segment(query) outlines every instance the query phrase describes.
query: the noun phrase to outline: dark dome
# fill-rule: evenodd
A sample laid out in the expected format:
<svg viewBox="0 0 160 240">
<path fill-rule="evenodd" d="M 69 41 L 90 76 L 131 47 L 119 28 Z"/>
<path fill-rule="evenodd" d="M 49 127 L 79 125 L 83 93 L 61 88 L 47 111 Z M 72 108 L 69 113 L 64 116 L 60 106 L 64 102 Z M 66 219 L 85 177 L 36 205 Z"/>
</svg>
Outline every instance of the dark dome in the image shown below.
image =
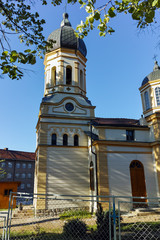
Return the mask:
<svg viewBox="0 0 160 240">
<path fill-rule="evenodd" d="M 81 39 L 76 37 L 74 31 L 74 29 L 72 28 L 70 23 L 68 19 L 68 14 L 66 13 L 63 14 L 63 19 L 61 23 L 61 27 L 58 29 L 54 31 L 49 35 L 48 40 L 52 40 L 57 42 L 53 43 L 53 47 L 48 50 L 51 51 L 52 51 L 62 47 L 72 49 L 79 50 L 86 58 L 87 52 L 87 50 L 84 41 Z"/>
<path fill-rule="evenodd" d="M 160 66 L 159 68 L 158 64 L 156 60 L 155 63 L 154 67 L 153 72 L 152 72 L 147 76 L 146 76 L 142 82 L 142 86 L 146 84 L 147 82 L 156 80 L 160 79 Z"/>
</svg>

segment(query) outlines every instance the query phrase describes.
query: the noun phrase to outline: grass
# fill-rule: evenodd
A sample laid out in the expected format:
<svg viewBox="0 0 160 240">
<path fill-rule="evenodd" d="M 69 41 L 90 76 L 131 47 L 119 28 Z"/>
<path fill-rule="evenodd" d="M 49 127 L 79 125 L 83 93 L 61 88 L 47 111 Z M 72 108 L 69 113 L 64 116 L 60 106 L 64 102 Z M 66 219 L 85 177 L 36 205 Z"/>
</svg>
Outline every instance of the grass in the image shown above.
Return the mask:
<svg viewBox="0 0 160 240">
<path fill-rule="evenodd" d="M 78 218 L 79 219 L 92 218 L 92 214 L 86 210 L 71 210 L 64 212 L 60 214 L 60 220 L 69 220 Z"/>
</svg>

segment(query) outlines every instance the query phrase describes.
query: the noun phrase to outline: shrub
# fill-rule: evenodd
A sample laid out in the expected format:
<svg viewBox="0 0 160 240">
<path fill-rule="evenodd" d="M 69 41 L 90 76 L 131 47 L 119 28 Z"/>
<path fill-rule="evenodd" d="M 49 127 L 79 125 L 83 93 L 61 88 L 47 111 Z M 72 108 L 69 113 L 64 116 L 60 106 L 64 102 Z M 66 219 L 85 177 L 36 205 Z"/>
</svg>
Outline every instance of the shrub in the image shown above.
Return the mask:
<svg viewBox="0 0 160 240">
<path fill-rule="evenodd" d="M 87 228 L 86 224 L 82 221 L 81 221 L 78 219 L 75 219 L 71 220 L 66 223 L 65 224 L 63 228 L 63 232 L 66 238 L 71 239 L 84 239 L 85 235 L 86 237 Z"/>
<path fill-rule="evenodd" d="M 110 216 L 109 211 L 106 211 L 104 212 L 102 207 L 101 204 L 98 204 L 98 207 L 96 215 L 97 217 L 96 224 L 97 222 L 97 233 L 98 237 L 97 235 L 98 240 L 109 240 L 109 220 Z M 111 237 L 113 237 L 113 221 L 111 221 Z"/>
</svg>

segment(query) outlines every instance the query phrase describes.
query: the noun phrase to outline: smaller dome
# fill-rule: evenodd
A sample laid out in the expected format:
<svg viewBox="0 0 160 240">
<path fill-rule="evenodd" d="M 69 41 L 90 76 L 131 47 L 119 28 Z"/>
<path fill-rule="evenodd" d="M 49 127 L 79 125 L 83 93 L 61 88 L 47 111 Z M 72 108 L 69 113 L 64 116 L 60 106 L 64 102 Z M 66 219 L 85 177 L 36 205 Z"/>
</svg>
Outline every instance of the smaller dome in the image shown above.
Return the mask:
<svg viewBox="0 0 160 240">
<path fill-rule="evenodd" d="M 140 86 L 142 86 L 149 82 L 150 81 L 152 81 L 160 79 L 160 68 L 157 61 L 155 61 L 154 68 L 153 67 L 153 72 L 152 72 L 147 76 L 146 76 L 142 82 L 142 85 Z"/>
<path fill-rule="evenodd" d="M 67 13 L 64 13 L 63 16 L 63 20 L 62 20 L 60 28 L 54 31 L 49 35 L 48 40 L 48 41 L 51 40 L 56 41 L 53 44 L 52 48 L 49 49 L 49 51 L 52 51 L 57 49 L 60 48 L 64 47 L 65 48 L 79 50 L 86 58 L 87 52 L 87 50 L 84 41 L 81 39 L 76 37 L 75 34 L 74 30 L 71 26 L 71 24 L 68 19 L 68 17 L 69 17 Z"/>
</svg>

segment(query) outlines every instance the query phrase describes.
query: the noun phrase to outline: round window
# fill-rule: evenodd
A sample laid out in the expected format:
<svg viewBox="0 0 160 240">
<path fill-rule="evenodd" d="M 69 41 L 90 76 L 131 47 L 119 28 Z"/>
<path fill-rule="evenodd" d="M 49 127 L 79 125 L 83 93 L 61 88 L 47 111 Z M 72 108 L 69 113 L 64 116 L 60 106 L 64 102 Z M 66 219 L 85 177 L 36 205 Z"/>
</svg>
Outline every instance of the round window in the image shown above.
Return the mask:
<svg viewBox="0 0 160 240">
<path fill-rule="evenodd" d="M 65 106 L 66 110 L 70 112 L 73 111 L 74 107 L 75 106 L 71 103 L 66 103 Z"/>
</svg>

